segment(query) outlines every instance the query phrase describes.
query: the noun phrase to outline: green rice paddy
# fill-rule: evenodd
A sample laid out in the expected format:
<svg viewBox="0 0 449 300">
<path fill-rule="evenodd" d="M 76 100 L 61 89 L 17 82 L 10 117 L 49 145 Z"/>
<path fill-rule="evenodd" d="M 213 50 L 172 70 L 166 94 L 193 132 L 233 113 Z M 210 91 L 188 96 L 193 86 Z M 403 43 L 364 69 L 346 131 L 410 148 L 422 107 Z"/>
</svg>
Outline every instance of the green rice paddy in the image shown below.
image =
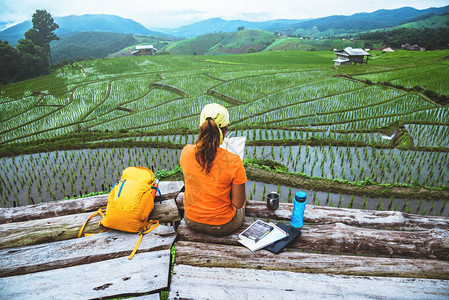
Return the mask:
<svg viewBox="0 0 449 300">
<path fill-rule="evenodd" d="M 218 102 L 229 109 L 233 136 L 247 136 L 245 158 L 257 161 L 273 161 L 282 164 L 285 168 L 270 171 L 273 176 L 270 183 L 251 175 L 246 191 L 249 198 L 263 200 L 263 194 L 275 186 L 282 191 L 282 200 L 289 203 L 292 190 L 305 189 L 315 204 L 357 208 L 388 209 L 427 214 L 448 215 L 446 203 L 449 198 L 449 107 L 439 100 L 449 95 L 449 51 L 373 53 L 367 65 L 350 65 L 333 68 L 333 52 L 306 51 L 269 51 L 256 54 L 216 56 L 149 56 L 91 60 L 65 67 L 47 76 L 0 87 L 0 205 L 7 207 L 57 200 L 110 189 L 125 167 L 135 165 L 149 166 L 155 170 L 168 170 L 179 174 L 179 154 L 182 146 L 195 141 L 200 111 L 206 103 Z M 358 187 L 368 182 L 382 190 L 381 196 L 367 189 L 364 196 L 360 189 L 344 193 L 306 188 L 314 185 L 285 184 L 280 178 L 287 175 L 312 181 L 321 180 Z M 425 190 L 429 192 L 413 198 L 413 189 Z M 436 100 L 425 95 L 426 89 L 441 97 Z M 395 187 L 408 189 L 404 192 L 394 191 Z"/>
</svg>

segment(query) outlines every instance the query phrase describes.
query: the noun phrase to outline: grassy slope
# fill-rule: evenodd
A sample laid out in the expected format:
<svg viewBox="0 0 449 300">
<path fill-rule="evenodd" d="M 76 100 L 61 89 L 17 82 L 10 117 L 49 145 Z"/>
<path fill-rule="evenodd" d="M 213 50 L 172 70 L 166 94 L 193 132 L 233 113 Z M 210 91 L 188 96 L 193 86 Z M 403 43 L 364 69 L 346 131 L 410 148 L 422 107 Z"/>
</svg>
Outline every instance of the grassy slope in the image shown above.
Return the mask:
<svg viewBox="0 0 449 300">
<path fill-rule="evenodd" d="M 212 33 L 176 42 L 163 49 L 162 50 L 171 54 L 194 55 L 201 55 L 208 51 L 212 47 L 228 36 L 228 35 L 232 33 Z"/>
<path fill-rule="evenodd" d="M 248 50 L 252 48 L 256 51 L 261 51 L 274 42 L 276 38 L 272 32 L 265 31 L 261 30 L 242 30 L 229 35 L 214 47 L 204 54 L 240 54 L 248 52 Z"/>
<path fill-rule="evenodd" d="M 18 99 L 24 97 L 26 93 L 27 95 L 37 91 L 48 91 L 49 94 L 56 95 L 64 94 L 67 90 L 67 86 L 66 81 L 54 73 L 49 75 L 43 76 L 36 78 L 0 86 L 0 98 L 9 97 L 13 99 Z"/>
<path fill-rule="evenodd" d="M 266 51 L 268 52 L 263 52 L 251 54 L 241 54 L 237 55 L 216 57 L 217 56 L 204 56 L 204 58 L 210 61 L 226 63 L 233 63 L 255 65 L 267 65 L 271 66 L 275 65 L 280 66 L 303 66 L 312 65 L 316 67 L 321 67 L 328 68 L 332 66 L 334 57 L 335 56 L 333 52 L 325 51 L 315 51 L 317 52 L 309 51 L 305 52 L 293 51 Z"/>
<path fill-rule="evenodd" d="M 441 16 L 432 16 L 428 18 L 414 22 L 406 23 L 401 25 L 395 26 L 388 28 L 384 28 L 387 30 L 392 30 L 400 28 L 430 28 L 447 27 L 449 20 L 449 15 L 445 15 Z M 317 38 L 333 36 L 347 36 L 351 34 L 356 34 L 356 31 L 350 32 L 343 29 L 329 29 L 324 31 L 320 31 L 315 27 L 307 29 L 297 29 L 292 35 L 308 36 L 307 37 Z M 366 32 L 378 31 L 379 30 L 385 30 L 383 29 L 373 29 L 371 30 L 366 30 Z M 361 31 L 357 32 L 361 34 Z"/>
<path fill-rule="evenodd" d="M 219 56 L 214 55 L 198 56 L 174 56 L 176 55 L 145 57 L 128 57 L 100 60 L 85 61 L 81 63 L 85 68 L 93 68 L 105 75 L 119 78 L 125 74 L 136 74 L 149 71 L 143 66 L 138 65 L 149 59 L 157 65 L 162 65 L 164 69 L 171 68 L 177 69 L 207 66 L 211 62 L 222 64 L 252 65 L 306 67 L 310 66 L 320 68 L 332 68 L 335 55 L 332 51 L 268 51 L 252 54 L 242 54 Z M 378 71 L 417 66 L 434 63 L 446 65 L 449 61 L 441 58 L 449 55 L 448 49 L 439 51 L 414 52 L 406 51 L 397 51 L 393 53 L 383 53 L 376 51 L 371 52 L 372 56 L 367 64 L 352 66 L 339 66 L 338 73 L 356 74 L 374 72 Z M 37 78 L 2 86 L 0 86 L 0 97 L 21 98 L 26 92 L 47 91 L 51 94 L 63 94 L 68 88 L 64 78 L 52 74 Z M 79 78 L 80 83 L 86 80 L 81 74 Z"/>
<path fill-rule="evenodd" d="M 278 51 L 282 50 L 287 51 L 297 50 L 302 51 L 328 51 L 334 49 L 342 49 L 347 47 L 351 47 L 356 48 L 364 47 L 364 41 L 357 40 L 351 41 L 352 40 L 334 39 L 323 39 L 319 40 L 307 39 L 302 39 L 291 37 L 279 39 L 273 43 L 264 50 L 262 51 Z"/>
<path fill-rule="evenodd" d="M 419 67 L 426 65 L 435 64 L 440 65 L 449 63 L 447 59 L 443 60 L 443 58 L 449 54 L 448 50 L 427 51 L 423 52 L 417 51 L 398 50 L 390 53 L 383 53 L 380 51 L 374 51 L 370 52 L 371 56 L 367 64 L 353 66 L 351 65 L 339 66 L 339 72 L 347 74 L 357 74 L 391 70 L 395 69 Z"/>
<path fill-rule="evenodd" d="M 272 51 L 291 50 L 297 50 L 298 44 L 300 44 L 301 39 L 292 37 L 287 37 L 289 38 L 285 38 L 279 39 L 274 42 L 269 46 L 262 51 Z"/>
<path fill-rule="evenodd" d="M 390 29 L 407 28 L 436 28 L 445 27 L 449 26 L 449 15 L 444 15 L 440 16 L 432 16 L 428 18 L 414 22 L 412 22 L 393 27 Z"/>
<path fill-rule="evenodd" d="M 284 37 L 278 38 L 271 32 L 260 30 L 241 30 L 243 31 L 224 33 L 217 33 L 209 34 L 175 42 L 160 50 L 171 54 L 184 55 L 211 55 L 234 54 L 242 54 L 250 52 L 271 51 L 328 51 L 334 49 L 342 49 L 346 47 L 361 48 L 365 48 L 365 41 L 358 40 L 330 39 L 301 39 L 294 37 Z"/>
<path fill-rule="evenodd" d="M 324 31 L 320 31 L 315 27 L 307 29 L 305 29 L 300 28 L 295 30 L 296 31 L 292 34 L 298 36 L 298 35 L 308 37 L 316 38 L 341 35 L 346 35 L 348 34 L 346 30 L 344 29 L 329 29 Z"/>
<path fill-rule="evenodd" d="M 162 50 L 172 54 L 192 55 L 215 54 L 239 54 L 248 52 L 248 49 L 252 48 L 257 51 L 261 51 L 269 45 L 275 40 L 274 34 L 270 32 L 261 30 L 242 30 L 242 31 L 223 33 L 212 33 L 176 42 L 168 46 Z"/>
</svg>

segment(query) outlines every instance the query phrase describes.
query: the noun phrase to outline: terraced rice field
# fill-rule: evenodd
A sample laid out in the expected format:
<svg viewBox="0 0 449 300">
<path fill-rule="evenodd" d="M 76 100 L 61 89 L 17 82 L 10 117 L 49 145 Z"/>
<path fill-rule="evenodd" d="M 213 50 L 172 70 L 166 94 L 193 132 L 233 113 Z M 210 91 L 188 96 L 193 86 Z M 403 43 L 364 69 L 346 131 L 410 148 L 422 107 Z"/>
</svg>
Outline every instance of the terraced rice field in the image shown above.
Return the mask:
<svg viewBox="0 0 449 300">
<path fill-rule="evenodd" d="M 409 88 L 420 86 L 442 95 L 449 95 L 449 61 L 440 59 L 448 55 L 448 51 L 441 51 L 440 56 L 423 66 L 382 64 L 380 59 L 363 66 L 347 66 L 335 70 L 327 55 L 317 53 L 313 64 L 298 63 L 301 52 L 285 54 L 278 52 L 242 56 L 209 57 L 167 56 L 136 57 L 83 61 L 45 77 L 0 87 L 0 201 L 2 206 L 14 206 L 61 199 L 110 189 L 125 167 L 135 165 L 149 166 L 162 176 L 166 171 L 179 172 L 179 155 L 183 145 L 195 142 L 200 110 L 205 104 L 215 102 L 228 107 L 231 117 L 232 136 L 247 136 L 246 159 L 275 161 L 286 166 L 281 173 L 304 178 L 343 182 L 348 185 L 361 186 L 367 183 L 389 189 L 393 186 L 428 189 L 440 195 L 449 189 L 449 107 L 439 104 L 421 93 L 393 87 L 399 85 Z M 246 189 L 249 198 L 263 200 L 268 189 L 278 189 L 284 202 L 291 201 L 292 190 L 305 189 L 314 204 L 361 208 L 392 209 L 419 213 L 448 215 L 447 198 L 436 199 L 393 196 L 381 197 L 326 192 L 270 182 L 261 182 L 251 177 Z M 352 78 L 337 76 L 346 73 L 351 74 Z M 384 80 L 393 85 L 383 85 Z"/>
</svg>

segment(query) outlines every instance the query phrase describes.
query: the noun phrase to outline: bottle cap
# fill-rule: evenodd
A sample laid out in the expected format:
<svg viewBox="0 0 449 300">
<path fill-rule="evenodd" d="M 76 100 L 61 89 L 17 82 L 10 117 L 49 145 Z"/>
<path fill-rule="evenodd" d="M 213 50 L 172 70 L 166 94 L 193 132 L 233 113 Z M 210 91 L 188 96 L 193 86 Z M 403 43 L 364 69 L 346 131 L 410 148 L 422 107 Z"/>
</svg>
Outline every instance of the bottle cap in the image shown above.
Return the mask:
<svg viewBox="0 0 449 300">
<path fill-rule="evenodd" d="M 295 200 L 299 202 L 305 202 L 306 200 L 307 194 L 305 192 L 301 191 L 297 191 L 295 194 Z"/>
</svg>

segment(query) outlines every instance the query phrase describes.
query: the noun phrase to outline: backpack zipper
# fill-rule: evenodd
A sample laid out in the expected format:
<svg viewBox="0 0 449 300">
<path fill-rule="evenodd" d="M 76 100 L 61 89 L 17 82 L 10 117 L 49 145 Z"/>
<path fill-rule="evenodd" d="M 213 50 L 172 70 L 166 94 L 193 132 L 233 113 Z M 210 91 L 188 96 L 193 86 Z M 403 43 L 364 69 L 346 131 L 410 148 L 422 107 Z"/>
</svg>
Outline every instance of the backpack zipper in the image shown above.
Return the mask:
<svg viewBox="0 0 449 300">
<path fill-rule="evenodd" d="M 119 199 L 124 183 L 126 182 L 126 178 L 122 183 L 119 190 L 118 197 Z"/>
</svg>

